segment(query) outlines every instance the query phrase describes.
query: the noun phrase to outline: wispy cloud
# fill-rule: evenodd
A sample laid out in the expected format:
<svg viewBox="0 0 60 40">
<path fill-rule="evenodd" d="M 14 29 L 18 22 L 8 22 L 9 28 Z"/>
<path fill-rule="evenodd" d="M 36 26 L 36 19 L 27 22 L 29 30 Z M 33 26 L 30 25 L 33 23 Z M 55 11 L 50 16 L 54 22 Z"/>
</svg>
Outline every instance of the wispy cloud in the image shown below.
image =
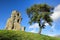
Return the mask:
<svg viewBox="0 0 60 40">
<path fill-rule="evenodd" d="M 50 28 L 54 30 L 55 30 L 55 24 L 53 24 L 54 25 Z"/>
<path fill-rule="evenodd" d="M 56 28 L 55 24 L 53 24 L 50 30 L 50 32 L 52 32 L 56 31 L 55 26 Z"/>
</svg>

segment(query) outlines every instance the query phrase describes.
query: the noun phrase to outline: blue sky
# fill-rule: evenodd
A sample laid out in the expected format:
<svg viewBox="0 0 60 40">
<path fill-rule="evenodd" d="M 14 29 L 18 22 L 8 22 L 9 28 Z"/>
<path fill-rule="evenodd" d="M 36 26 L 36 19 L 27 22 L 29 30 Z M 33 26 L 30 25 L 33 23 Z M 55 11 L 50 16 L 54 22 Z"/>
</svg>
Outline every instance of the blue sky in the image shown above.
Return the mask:
<svg viewBox="0 0 60 40">
<path fill-rule="evenodd" d="M 7 19 L 10 17 L 12 10 L 18 10 L 21 13 L 21 16 L 23 19 L 21 23 L 21 25 L 26 27 L 26 30 L 25 31 L 27 31 L 27 32 L 35 32 L 35 33 L 38 32 L 39 29 L 38 27 L 33 28 L 33 27 L 30 27 L 36 25 L 38 26 L 38 24 L 36 23 L 32 25 L 29 25 L 28 21 L 29 22 L 29 19 L 26 13 L 26 9 L 32 6 L 32 5 L 34 5 L 34 4 L 44 4 L 45 3 L 48 4 L 48 5 L 53 6 L 55 7 L 54 14 L 52 15 L 53 20 L 55 21 L 53 22 L 53 27 L 51 28 L 49 25 L 46 26 L 46 29 L 44 29 L 42 30 L 42 34 L 46 34 L 46 35 L 57 35 L 60 34 L 60 24 L 59 23 L 60 23 L 60 19 L 59 19 L 60 18 L 60 15 L 59 14 L 60 12 L 58 13 L 56 12 L 56 10 L 59 10 L 60 11 L 59 7 L 60 8 L 59 4 L 60 5 L 60 0 L 0 0 L 0 29 L 4 29 L 5 27 Z M 55 15 L 57 15 L 55 16 Z M 59 16 L 57 17 L 57 16 Z M 53 29 L 51 30 L 51 29 Z M 58 14 L 58 15 L 57 14 Z M 53 31 L 52 31 L 53 30 Z"/>
</svg>

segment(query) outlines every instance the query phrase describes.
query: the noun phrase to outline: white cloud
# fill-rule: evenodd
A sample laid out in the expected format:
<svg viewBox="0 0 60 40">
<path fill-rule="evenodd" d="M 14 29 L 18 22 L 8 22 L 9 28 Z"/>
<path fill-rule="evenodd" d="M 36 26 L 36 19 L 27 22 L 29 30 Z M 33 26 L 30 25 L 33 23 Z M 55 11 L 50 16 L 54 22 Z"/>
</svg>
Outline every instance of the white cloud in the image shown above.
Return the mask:
<svg viewBox="0 0 60 40">
<path fill-rule="evenodd" d="M 52 13 L 51 17 L 54 21 L 59 19 L 60 17 L 60 5 L 59 5 L 55 7 L 54 10 L 53 15 Z"/>
<path fill-rule="evenodd" d="M 44 35 L 52 36 L 55 36 L 57 34 L 53 34 L 49 33 Z"/>
<path fill-rule="evenodd" d="M 39 27 L 38 23 L 36 23 L 30 26 L 28 27 L 31 28 L 39 28 Z"/>
<path fill-rule="evenodd" d="M 33 29 L 28 32 L 37 33 L 39 32 L 35 30 L 37 29 L 35 28 L 39 28 L 39 27 L 38 23 L 36 23 L 30 26 L 29 27 L 30 30 L 31 28 Z"/>
<path fill-rule="evenodd" d="M 34 33 L 36 31 L 34 30 L 29 31 Z"/>
<path fill-rule="evenodd" d="M 35 33 L 39 33 L 35 31 L 37 30 L 34 29 L 29 32 Z"/>
<path fill-rule="evenodd" d="M 46 23 L 44 24 L 47 26 L 50 24 Z"/>
</svg>

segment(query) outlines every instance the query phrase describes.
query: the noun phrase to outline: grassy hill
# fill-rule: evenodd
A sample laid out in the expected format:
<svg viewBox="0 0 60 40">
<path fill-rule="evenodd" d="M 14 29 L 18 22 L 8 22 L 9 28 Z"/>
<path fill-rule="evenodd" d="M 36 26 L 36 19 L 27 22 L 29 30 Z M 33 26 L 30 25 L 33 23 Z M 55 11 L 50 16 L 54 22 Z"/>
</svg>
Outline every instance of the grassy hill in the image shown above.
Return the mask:
<svg viewBox="0 0 60 40">
<path fill-rule="evenodd" d="M 5 30 L 0 30 L 0 40 L 60 40 L 59 38 L 52 37 L 45 35 L 41 35 L 34 33 L 36 34 L 27 32 L 19 31 L 15 31 L 9 30 L 11 31 Z"/>
</svg>

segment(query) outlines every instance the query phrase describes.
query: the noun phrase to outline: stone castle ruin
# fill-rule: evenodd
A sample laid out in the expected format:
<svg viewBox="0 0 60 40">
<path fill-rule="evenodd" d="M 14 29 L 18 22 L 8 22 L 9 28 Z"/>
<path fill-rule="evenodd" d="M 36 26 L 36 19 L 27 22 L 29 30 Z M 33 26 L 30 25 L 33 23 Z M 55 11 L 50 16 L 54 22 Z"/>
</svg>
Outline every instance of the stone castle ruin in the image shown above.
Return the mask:
<svg viewBox="0 0 60 40">
<path fill-rule="evenodd" d="M 20 25 L 21 21 L 22 20 L 21 15 L 18 11 L 14 10 L 14 12 L 13 10 L 11 16 L 7 21 L 6 28 L 4 29 L 9 30 L 20 30 L 24 31 L 26 29 Z"/>
</svg>

